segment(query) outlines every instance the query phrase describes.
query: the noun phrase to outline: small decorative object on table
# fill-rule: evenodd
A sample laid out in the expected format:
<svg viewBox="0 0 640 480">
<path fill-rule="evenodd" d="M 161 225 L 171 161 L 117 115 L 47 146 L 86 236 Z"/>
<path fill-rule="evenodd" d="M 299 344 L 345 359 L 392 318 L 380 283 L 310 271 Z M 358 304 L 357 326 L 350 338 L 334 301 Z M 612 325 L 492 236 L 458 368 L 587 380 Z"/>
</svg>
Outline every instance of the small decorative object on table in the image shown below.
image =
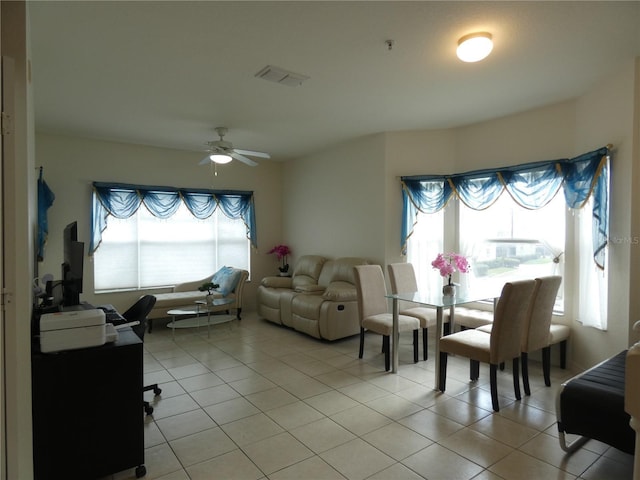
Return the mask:
<svg viewBox="0 0 640 480">
<path fill-rule="evenodd" d="M 443 287 L 443 295 L 448 296 L 456 296 L 456 286 L 452 281 L 452 274 L 457 271 L 461 273 L 466 273 L 469 271 L 470 267 L 465 256 L 455 253 L 449 253 L 445 254 L 439 253 L 436 258 L 432 263 L 432 268 L 439 270 L 441 276 L 447 277 L 447 282 Z"/>
<path fill-rule="evenodd" d="M 206 282 L 201 285 L 198 289 L 200 291 L 207 291 L 208 293 L 206 297 L 206 301 L 208 305 L 211 305 L 214 299 L 213 293 L 215 289 L 219 288 L 219 285 L 211 282 Z"/>
<path fill-rule="evenodd" d="M 288 276 L 289 265 L 287 262 L 287 255 L 291 254 L 291 249 L 286 245 L 277 245 L 271 249 L 268 253 L 277 255 L 278 260 L 282 260 L 282 266 L 278 268 L 280 272 L 280 276 Z"/>
</svg>

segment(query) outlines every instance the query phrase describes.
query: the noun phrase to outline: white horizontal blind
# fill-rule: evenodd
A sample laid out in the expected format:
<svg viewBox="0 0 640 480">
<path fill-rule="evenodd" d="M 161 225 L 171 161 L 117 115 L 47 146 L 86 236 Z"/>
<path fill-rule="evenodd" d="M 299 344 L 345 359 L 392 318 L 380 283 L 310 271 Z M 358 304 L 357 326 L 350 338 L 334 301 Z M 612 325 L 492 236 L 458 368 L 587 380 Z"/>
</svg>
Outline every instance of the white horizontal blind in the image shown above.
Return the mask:
<svg viewBox="0 0 640 480">
<path fill-rule="evenodd" d="M 109 217 L 107 229 L 103 232 L 101 244 L 94 256 L 94 284 L 96 292 L 109 290 L 138 289 L 166 286 L 206 277 L 225 265 L 249 270 L 250 243 L 246 234 L 246 227 L 243 221 L 229 219 L 218 208 L 208 220 L 197 220 L 182 203 L 176 214 L 165 220 L 156 218 L 142 206 L 135 215 L 123 220 Z"/>
</svg>

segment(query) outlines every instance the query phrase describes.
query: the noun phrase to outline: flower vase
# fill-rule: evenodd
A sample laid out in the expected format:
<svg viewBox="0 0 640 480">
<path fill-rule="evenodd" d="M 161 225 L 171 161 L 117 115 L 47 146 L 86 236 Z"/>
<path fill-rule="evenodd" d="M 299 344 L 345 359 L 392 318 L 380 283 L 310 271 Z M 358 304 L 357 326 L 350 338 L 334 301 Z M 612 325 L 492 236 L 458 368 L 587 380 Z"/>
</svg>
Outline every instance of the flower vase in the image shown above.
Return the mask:
<svg viewBox="0 0 640 480">
<path fill-rule="evenodd" d="M 213 302 L 215 298 L 213 294 L 207 294 L 205 298 L 206 304 L 208 306 L 214 305 L 213 304 Z"/>
<path fill-rule="evenodd" d="M 443 285 L 443 295 L 445 296 L 452 297 L 456 295 L 456 285 L 451 283 L 450 283 Z"/>
</svg>

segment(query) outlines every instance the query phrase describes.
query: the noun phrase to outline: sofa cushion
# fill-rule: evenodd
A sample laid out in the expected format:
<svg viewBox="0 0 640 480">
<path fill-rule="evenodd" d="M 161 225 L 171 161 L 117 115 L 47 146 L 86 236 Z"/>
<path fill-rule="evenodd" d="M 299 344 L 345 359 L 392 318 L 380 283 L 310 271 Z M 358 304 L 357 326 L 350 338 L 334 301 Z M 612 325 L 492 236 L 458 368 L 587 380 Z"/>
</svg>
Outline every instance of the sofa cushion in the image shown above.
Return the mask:
<svg viewBox="0 0 640 480">
<path fill-rule="evenodd" d="M 224 296 L 226 296 L 234 290 L 237 284 L 240 279 L 241 271 L 232 267 L 224 266 L 214 274 L 211 281 L 219 286 L 216 290 Z"/>
<path fill-rule="evenodd" d="M 262 278 L 261 284 L 266 287 L 277 288 L 285 288 L 290 289 L 292 286 L 292 281 L 291 277 L 277 276 L 271 276 Z"/>
<path fill-rule="evenodd" d="M 305 255 L 300 258 L 296 264 L 293 274 L 292 285 L 294 289 L 298 287 L 309 285 L 314 285 L 318 283 L 318 278 L 322 268 L 326 260 L 324 257 L 315 255 Z"/>
</svg>

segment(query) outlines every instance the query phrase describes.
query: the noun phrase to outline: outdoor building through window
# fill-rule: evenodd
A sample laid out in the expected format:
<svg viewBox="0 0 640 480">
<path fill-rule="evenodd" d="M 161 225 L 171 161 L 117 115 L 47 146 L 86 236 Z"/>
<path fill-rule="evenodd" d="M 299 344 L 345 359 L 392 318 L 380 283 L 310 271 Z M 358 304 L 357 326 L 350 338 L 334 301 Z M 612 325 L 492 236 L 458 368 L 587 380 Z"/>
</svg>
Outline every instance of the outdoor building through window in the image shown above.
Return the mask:
<svg viewBox="0 0 640 480">
<path fill-rule="evenodd" d="M 110 217 L 99 247 L 94 254 L 94 283 L 96 291 L 139 289 L 167 286 L 208 277 L 224 265 L 249 270 L 250 241 L 247 237 L 247 227 L 242 219 L 229 219 L 219 207 L 208 219 L 196 219 L 182 203 L 174 215 L 167 219 L 160 219 L 154 216 L 144 207 L 139 208 L 131 217 L 124 219 Z"/>
<path fill-rule="evenodd" d="M 460 252 L 468 257 L 471 267 L 470 273 L 464 275 L 470 286 L 481 285 L 498 291 L 506 282 L 552 275 L 564 276 L 564 258 L 566 214 L 566 204 L 560 192 L 544 207 L 532 210 L 519 206 L 506 194 L 501 195 L 495 203 L 485 210 L 472 210 L 459 201 L 459 234 Z M 563 283 L 556 299 L 555 311 L 563 311 L 564 307 Z"/>
</svg>

